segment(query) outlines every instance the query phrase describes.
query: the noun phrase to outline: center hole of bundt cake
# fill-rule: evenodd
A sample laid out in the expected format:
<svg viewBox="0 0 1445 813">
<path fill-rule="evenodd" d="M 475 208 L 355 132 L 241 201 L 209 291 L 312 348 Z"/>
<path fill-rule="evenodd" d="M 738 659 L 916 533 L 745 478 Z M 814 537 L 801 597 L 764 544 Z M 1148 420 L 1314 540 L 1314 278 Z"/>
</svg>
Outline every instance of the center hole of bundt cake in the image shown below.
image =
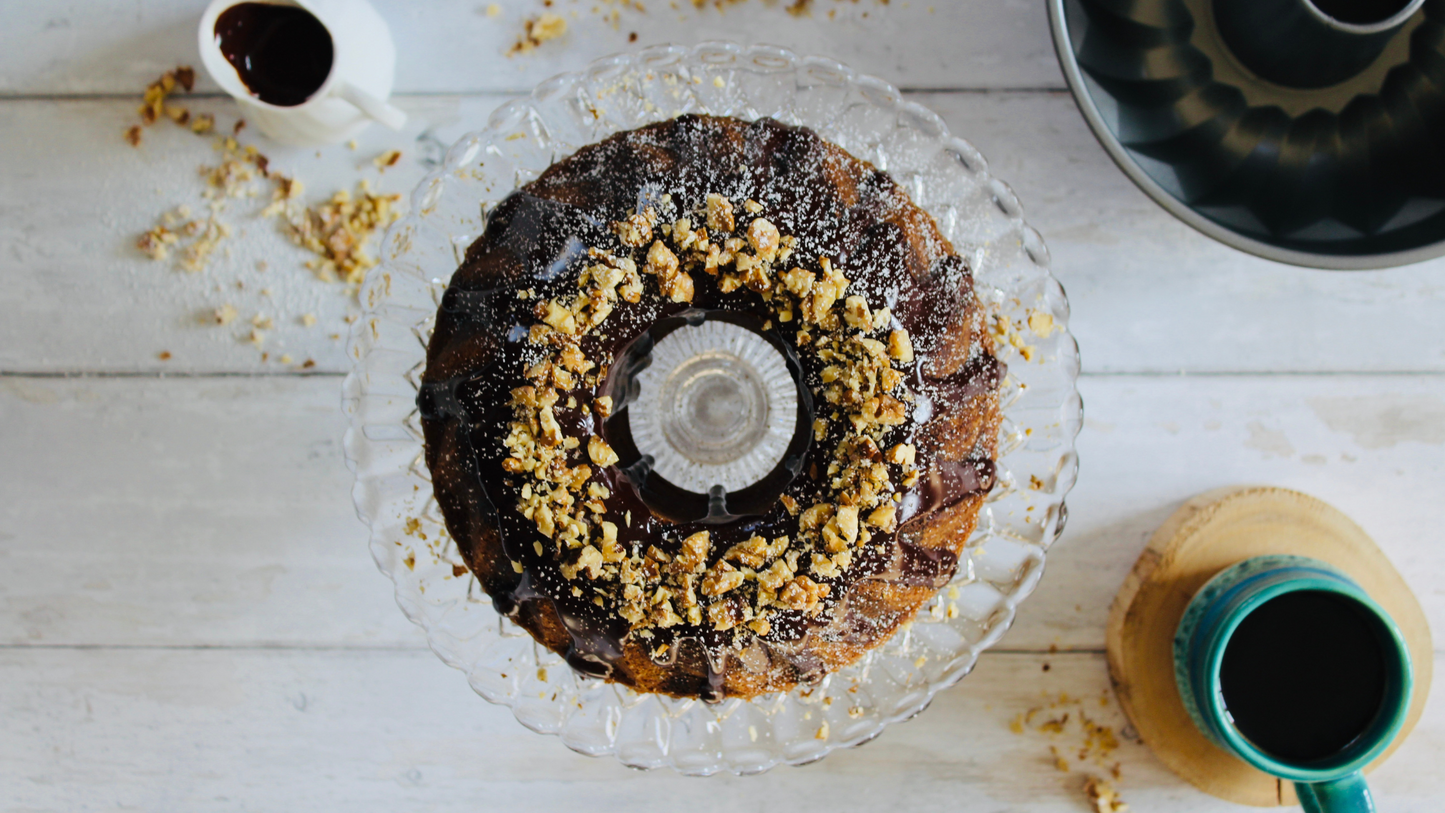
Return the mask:
<svg viewBox="0 0 1445 813">
<path fill-rule="evenodd" d="M 767 430 L 771 407 L 765 381 L 758 370 L 741 358 L 726 352 L 706 352 L 691 358 L 675 369 L 660 383 L 663 433 L 669 445 L 682 456 L 697 463 L 715 465 L 735 461 L 757 445 Z"/>
<path fill-rule="evenodd" d="M 614 408 L 600 430 L 618 457 L 617 468 L 655 515 L 673 522 L 725 523 L 768 513 L 801 471 L 813 438 L 812 392 L 803 384 L 802 364 L 793 348 L 764 314 L 728 309 L 690 309 L 658 319 L 617 351 L 602 389 Z"/>
<path fill-rule="evenodd" d="M 678 487 L 696 493 L 706 493 L 720 484 L 726 491 L 737 491 L 765 478 L 784 459 L 798 423 L 797 385 L 781 352 L 762 336 L 740 325 L 708 318 L 696 324 L 684 324 L 661 337 L 651 349 L 649 363 L 636 376 L 636 395 L 629 407 L 632 436 L 639 453 L 652 457 L 652 471 Z"/>
</svg>

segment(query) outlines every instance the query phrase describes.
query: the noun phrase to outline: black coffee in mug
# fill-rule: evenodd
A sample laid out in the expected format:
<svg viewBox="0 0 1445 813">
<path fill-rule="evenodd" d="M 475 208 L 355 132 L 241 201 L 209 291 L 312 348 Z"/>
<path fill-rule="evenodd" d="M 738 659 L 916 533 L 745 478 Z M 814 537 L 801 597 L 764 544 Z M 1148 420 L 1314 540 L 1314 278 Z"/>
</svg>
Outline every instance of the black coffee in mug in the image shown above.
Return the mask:
<svg viewBox="0 0 1445 813">
<path fill-rule="evenodd" d="M 229 63 L 235 68 L 244 84 L 260 101 L 279 106 L 296 106 L 306 101 L 324 84 L 331 71 L 334 57 L 332 38 L 325 26 L 307 10 L 296 6 L 254 2 L 244 2 L 225 10 L 217 19 L 214 30 L 218 47 Z"/>
<path fill-rule="evenodd" d="M 1379 712 L 1387 694 L 1388 672 L 1387 653 L 1375 620 L 1352 600 L 1323 590 L 1303 590 L 1272 597 L 1243 618 L 1226 645 L 1219 674 L 1221 696 L 1237 730 L 1261 751 L 1288 762 L 1306 763 L 1338 755 L 1367 730 Z"/>
</svg>

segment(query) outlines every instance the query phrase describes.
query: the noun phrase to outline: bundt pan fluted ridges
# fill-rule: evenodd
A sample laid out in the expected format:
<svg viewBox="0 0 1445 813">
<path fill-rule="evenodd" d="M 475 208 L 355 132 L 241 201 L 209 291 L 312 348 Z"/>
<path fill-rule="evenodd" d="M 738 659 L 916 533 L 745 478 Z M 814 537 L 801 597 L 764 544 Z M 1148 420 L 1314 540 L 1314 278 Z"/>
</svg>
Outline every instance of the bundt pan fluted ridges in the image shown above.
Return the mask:
<svg viewBox="0 0 1445 813">
<path fill-rule="evenodd" d="M 1091 128 L 1114 160 L 1150 196 L 1188 224 L 1229 245 L 1266 258 L 1304 266 L 1335 269 L 1383 268 L 1429 259 L 1445 253 L 1445 0 L 1430 0 L 1397 31 L 1378 59 L 1355 77 L 1327 89 L 1290 89 L 1258 79 L 1230 53 L 1215 27 L 1209 0 L 1049 0 L 1055 43 L 1066 77 Z"/>
</svg>

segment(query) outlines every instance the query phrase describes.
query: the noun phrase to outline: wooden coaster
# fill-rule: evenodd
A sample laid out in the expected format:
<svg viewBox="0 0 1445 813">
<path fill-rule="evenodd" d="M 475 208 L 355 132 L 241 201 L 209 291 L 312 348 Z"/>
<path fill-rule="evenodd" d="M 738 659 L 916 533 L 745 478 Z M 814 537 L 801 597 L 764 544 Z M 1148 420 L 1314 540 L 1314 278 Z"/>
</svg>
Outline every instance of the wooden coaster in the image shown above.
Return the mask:
<svg viewBox="0 0 1445 813">
<path fill-rule="evenodd" d="M 1156 531 L 1113 602 L 1107 632 L 1109 673 L 1120 702 L 1143 740 L 1170 769 L 1205 792 L 1233 802 L 1257 806 L 1297 805 L 1292 784 L 1257 770 L 1209 741 L 1192 723 L 1176 690 L 1172 649 L 1175 630 L 1189 600 L 1212 576 L 1243 559 L 1261 555 L 1302 555 L 1324 560 L 1349 575 L 1392 616 L 1410 646 L 1416 684 L 1404 728 L 1390 747 L 1367 771 L 1386 760 L 1419 721 L 1429 689 L 1434 656 L 1424 611 L 1394 567 L 1363 530 L 1333 507 L 1301 493 L 1274 487 L 1232 487 L 1204 493 L 1188 501 Z"/>
</svg>

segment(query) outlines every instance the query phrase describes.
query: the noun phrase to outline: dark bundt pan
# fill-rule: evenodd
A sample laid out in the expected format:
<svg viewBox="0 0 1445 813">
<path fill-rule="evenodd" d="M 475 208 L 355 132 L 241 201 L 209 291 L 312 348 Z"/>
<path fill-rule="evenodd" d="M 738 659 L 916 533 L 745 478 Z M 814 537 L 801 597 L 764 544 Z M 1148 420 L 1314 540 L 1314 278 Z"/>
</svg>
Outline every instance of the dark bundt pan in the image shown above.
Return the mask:
<svg viewBox="0 0 1445 813">
<path fill-rule="evenodd" d="M 1371 269 L 1407 264 L 1445 255 L 1445 0 L 1269 0 L 1048 0 L 1055 45 L 1067 80 L 1085 118 L 1114 161 L 1152 198 L 1192 227 L 1235 248 L 1280 262 L 1325 269 Z M 1350 7 L 1376 13 L 1379 17 L 1344 23 Z M 1332 18 L 1319 10 L 1345 7 Z"/>
</svg>

